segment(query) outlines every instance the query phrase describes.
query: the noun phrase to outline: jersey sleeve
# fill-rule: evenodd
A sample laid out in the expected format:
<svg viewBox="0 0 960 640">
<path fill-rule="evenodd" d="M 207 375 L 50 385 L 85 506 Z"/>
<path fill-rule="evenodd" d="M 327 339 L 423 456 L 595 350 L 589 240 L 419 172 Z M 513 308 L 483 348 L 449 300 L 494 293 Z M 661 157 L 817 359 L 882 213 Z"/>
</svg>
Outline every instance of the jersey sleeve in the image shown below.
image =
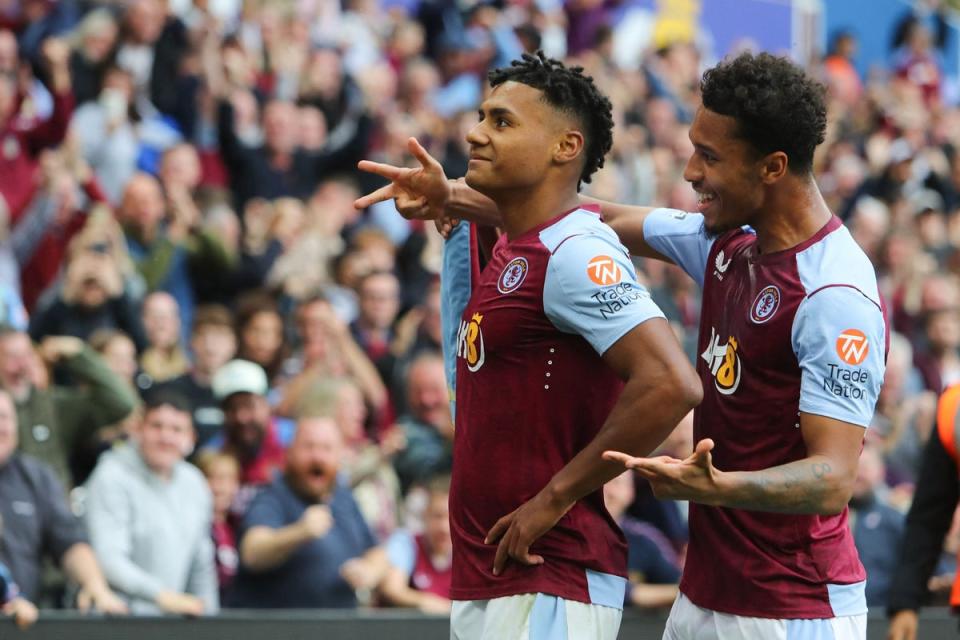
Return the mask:
<svg viewBox="0 0 960 640">
<path fill-rule="evenodd" d="M 706 233 L 703 216 L 674 209 L 660 208 L 649 213 L 644 221 L 643 230 L 645 242 L 679 266 L 702 287 L 704 282 L 707 261 L 714 239 Z"/>
<path fill-rule="evenodd" d="M 544 285 L 543 301 L 545 314 L 557 329 L 563 332 L 582 335 L 600 355 L 628 332 L 648 319 L 664 317 L 663 313 L 651 299 L 647 290 L 638 282 L 635 269 L 624 248 L 614 238 L 611 230 L 610 237 L 593 234 L 573 236 L 562 243 L 549 259 Z"/>
<path fill-rule="evenodd" d="M 441 307 L 442 349 L 452 415 L 455 410 L 456 352 L 456 340 L 461 316 L 470 298 L 472 285 L 471 280 L 471 238 L 470 223 L 463 221 L 452 229 L 443 247 L 440 285 L 441 289 Z"/>
<path fill-rule="evenodd" d="M 885 346 L 885 324 L 880 308 L 855 288 L 847 286 L 833 286 L 819 290 L 802 302 L 795 316 L 792 334 L 792 343 L 801 371 L 800 411 L 823 416 L 866 427 L 871 421 L 884 376 Z"/>
</svg>

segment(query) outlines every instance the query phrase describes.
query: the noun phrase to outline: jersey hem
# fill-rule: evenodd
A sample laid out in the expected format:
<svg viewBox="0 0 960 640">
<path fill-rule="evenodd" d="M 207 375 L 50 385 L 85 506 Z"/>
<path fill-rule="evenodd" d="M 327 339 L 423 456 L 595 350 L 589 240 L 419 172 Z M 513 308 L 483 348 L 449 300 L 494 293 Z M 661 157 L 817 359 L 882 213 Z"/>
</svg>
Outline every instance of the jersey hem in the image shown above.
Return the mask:
<svg viewBox="0 0 960 640">
<path fill-rule="evenodd" d="M 786 609 L 756 609 L 748 607 L 741 607 L 727 606 L 709 602 L 691 594 L 681 586 L 680 590 L 692 603 L 701 608 L 720 613 L 739 616 L 768 619 L 793 620 L 801 620 L 832 619 L 837 617 L 828 602 L 822 602 L 822 608 Z"/>
</svg>

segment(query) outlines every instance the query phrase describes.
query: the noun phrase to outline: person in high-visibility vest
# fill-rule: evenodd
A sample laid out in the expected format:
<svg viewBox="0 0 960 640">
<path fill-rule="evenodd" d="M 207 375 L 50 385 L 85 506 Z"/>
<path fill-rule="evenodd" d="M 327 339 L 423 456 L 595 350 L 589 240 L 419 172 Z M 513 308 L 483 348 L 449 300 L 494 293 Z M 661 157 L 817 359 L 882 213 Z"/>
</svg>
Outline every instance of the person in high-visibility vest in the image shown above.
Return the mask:
<svg viewBox="0 0 960 640">
<path fill-rule="evenodd" d="M 924 455 L 912 505 L 909 512 L 898 565 L 888 598 L 888 613 L 891 617 L 887 640 L 913 640 L 917 638 L 918 610 L 928 595 L 927 583 L 942 552 L 944 539 L 949 529 L 960 498 L 960 466 L 957 459 L 960 454 L 960 383 L 947 389 L 940 397 L 937 408 L 936 429 L 929 439 Z M 960 607 L 960 572 L 958 572 L 950 596 L 950 605 L 956 609 Z"/>
</svg>

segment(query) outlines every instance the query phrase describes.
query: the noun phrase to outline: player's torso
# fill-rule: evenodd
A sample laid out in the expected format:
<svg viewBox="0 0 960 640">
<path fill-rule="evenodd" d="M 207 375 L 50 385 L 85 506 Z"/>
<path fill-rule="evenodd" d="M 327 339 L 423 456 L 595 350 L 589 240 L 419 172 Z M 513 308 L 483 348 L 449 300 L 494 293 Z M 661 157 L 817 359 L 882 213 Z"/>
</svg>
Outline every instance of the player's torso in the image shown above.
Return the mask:
<svg viewBox="0 0 960 640">
<path fill-rule="evenodd" d="M 457 340 L 456 426 L 450 503 L 451 533 L 454 542 L 453 599 L 479 599 L 535 591 L 583 601 L 589 598 L 584 567 L 621 575 L 625 570 L 625 543 L 603 506 L 599 491 L 581 500 L 530 549 L 548 559 L 542 568 L 523 567 L 511 562 L 502 575 L 495 577 L 490 572 L 496 547 L 482 543 L 487 531 L 495 522 L 540 492 L 555 474 L 595 437 L 622 388 L 622 383 L 583 336 L 558 330 L 544 310 L 544 290 L 553 255 L 536 232 L 510 242 L 501 237 L 475 284 L 459 325 Z M 618 284 L 597 287 L 600 298 L 610 297 L 609 314 L 630 300 L 614 301 Z M 600 267 L 597 278 L 613 278 Z"/>
<path fill-rule="evenodd" d="M 698 346 L 697 369 L 704 387 L 704 400 L 697 413 L 696 438 L 711 437 L 722 443 L 713 454 L 718 468 L 728 470 L 748 470 L 768 467 L 803 455 L 799 426 L 800 371 L 791 340 L 794 316 L 805 295 L 792 255 L 759 257 L 753 234 L 742 233 L 733 237 L 725 236 L 717 241 L 710 253 L 703 291 L 703 304 Z"/>
</svg>

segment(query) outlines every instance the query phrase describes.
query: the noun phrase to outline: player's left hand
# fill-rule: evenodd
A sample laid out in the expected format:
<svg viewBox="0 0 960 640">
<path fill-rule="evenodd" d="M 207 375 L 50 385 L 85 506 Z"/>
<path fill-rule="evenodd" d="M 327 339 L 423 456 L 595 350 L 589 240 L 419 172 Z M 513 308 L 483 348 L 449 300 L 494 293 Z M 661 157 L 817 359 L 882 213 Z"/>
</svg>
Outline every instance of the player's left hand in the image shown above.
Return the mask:
<svg viewBox="0 0 960 640">
<path fill-rule="evenodd" d="M 557 523 L 573 504 L 563 507 L 552 502 L 544 491 L 541 492 L 509 514 L 499 519 L 490 530 L 485 539 L 486 544 L 499 543 L 495 557 L 493 571 L 494 575 L 500 575 L 509 559 L 531 566 L 543 564 L 544 560 L 542 556 L 530 553 L 530 546 Z"/>
<path fill-rule="evenodd" d="M 718 492 L 718 477 L 722 473 L 713 466 L 711 452 L 714 447 L 714 441 L 708 438 L 700 441 L 691 455 L 682 460 L 666 456 L 651 458 L 633 457 L 621 452 L 607 450 L 603 455 L 604 459 L 619 462 L 648 480 L 656 497 L 662 499 L 688 500 L 707 504 Z"/>
</svg>

